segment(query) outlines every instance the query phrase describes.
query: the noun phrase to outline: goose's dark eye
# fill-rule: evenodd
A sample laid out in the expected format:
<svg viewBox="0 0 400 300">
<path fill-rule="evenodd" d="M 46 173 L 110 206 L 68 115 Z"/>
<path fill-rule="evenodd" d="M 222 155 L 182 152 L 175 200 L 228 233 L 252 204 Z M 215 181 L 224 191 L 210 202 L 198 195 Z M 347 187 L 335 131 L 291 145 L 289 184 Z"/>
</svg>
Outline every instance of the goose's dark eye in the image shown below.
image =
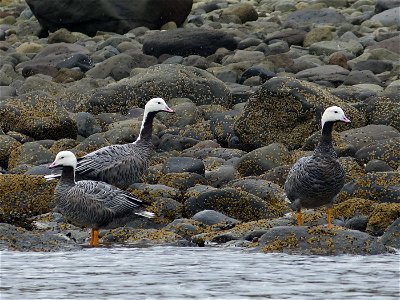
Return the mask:
<svg viewBox="0 0 400 300">
<path fill-rule="evenodd" d="M 64 159 L 64 156 L 62 156 L 61 159 Z"/>
<path fill-rule="evenodd" d="M 161 104 L 161 102 L 156 102 L 159 104 Z"/>
<path fill-rule="evenodd" d="M 334 113 L 338 113 L 338 111 L 334 111 Z"/>
</svg>

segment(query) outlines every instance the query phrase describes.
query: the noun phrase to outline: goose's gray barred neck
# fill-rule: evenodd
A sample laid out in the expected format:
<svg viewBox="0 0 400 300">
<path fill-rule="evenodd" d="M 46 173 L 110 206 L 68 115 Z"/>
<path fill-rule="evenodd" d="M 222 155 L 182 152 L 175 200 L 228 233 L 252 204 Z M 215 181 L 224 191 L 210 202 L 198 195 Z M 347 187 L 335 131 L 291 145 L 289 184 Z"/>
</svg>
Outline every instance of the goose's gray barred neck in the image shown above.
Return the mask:
<svg viewBox="0 0 400 300">
<path fill-rule="evenodd" d="M 153 146 L 151 140 L 154 118 L 158 112 L 166 112 L 171 113 L 173 112 L 162 98 L 154 98 L 146 103 L 142 122 L 140 132 L 135 142 L 121 145 L 113 145 L 101 148 L 78 159 L 76 170 L 76 181 L 88 179 L 93 180 L 103 181 L 121 188 L 126 188 L 131 184 L 139 181 L 144 172 L 148 166 L 150 158 L 153 152 Z M 60 174 L 45 175 L 46 180 L 51 180 L 60 177 Z"/>
<path fill-rule="evenodd" d="M 345 173 L 339 162 L 338 157 L 332 145 L 332 133 L 333 127 L 336 122 L 340 122 L 349 123 L 350 121 L 345 115 L 342 109 L 337 106 L 333 106 L 326 109 L 323 114 L 321 120 L 322 130 L 319 142 L 311 156 L 300 158 L 293 166 L 289 172 L 285 185 L 285 191 L 293 209 L 298 212 L 298 223 L 300 226 L 302 222 L 301 213 L 301 207 L 314 208 L 326 205 L 328 206 L 328 227 L 331 227 L 331 206 L 344 184 Z"/>
<path fill-rule="evenodd" d="M 51 168 L 62 167 L 61 177 L 55 189 L 54 195 L 56 207 L 69 221 L 76 225 L 92 228 L 92 236 L 91 245 L 96 246 L 97 240 L 98 230 L 102 228 L 113 228 L 122 226 L 139 216 L 151 218 L 155 215 L 143 209 L 143 202 L 131 195 L 131 194 L 104 182 L 88 180 L 75 181 L 75 169 L 77 162 L 75 155 L 69 151 L 61 151 L 56 157 L 54 162 L 49 166 Z"/>
</svg>

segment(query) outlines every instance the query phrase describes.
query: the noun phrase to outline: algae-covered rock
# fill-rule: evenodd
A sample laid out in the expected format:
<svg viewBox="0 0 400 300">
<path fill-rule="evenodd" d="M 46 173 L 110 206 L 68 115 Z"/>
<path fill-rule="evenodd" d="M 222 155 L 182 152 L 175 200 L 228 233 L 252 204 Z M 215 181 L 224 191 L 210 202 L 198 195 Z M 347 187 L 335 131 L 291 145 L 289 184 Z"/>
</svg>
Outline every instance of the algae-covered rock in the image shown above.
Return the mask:
<svg viewBox="0 0 400 300">
<path fill-rule="evenodd" d="M 382 243 L 386 246 L 395 247 L 393 248 L 400 249 L 400 218 L 397 218 L 389 227 L 386 231 L 381 238 Z"/>
<path fill-rule="evenodd" d="M 320 226 L 316 227 L 295 226 L 282 226 L 269 229 L 259 240 L 259 245 L 258 249 L 265 253 L 274 252 L 280 252 L 292 254 L 315 255 L 329 255 L 352 254 L 361 255 L 386 253 L 387 249 L 378 239 L 366 233 L 354 230 L 350 230 L 340 227 L 336 227 L 329 229 Z"/>
<path fill-rule="evenodd" d="M 365 164 L 374 159 L 378 159 L 387 163 L 391 167 L 395 169 L 400 165 L 400 137 L 394 138 L 387 140 L 374 142 L 362 148 L 356 152 L 355 157 L 361 162 Z"/>
<path fill-rule="evenodd" d="M 25 164 L 34 165 L 46 164 L 51 162 L 54 158 L 54 154 L 40 144 L 36 142 L 28 142 L 23 144 L 19 147 L 14 149 L 10 154 L 9 161 L 8 165 L 9 169 L 17 167 L 19 165 Z"/>
<path fill-rule="evenodd" d="M 397 170 L 392 172 L 385 172 L 369 173 L 364 176 L 357 179 L 356 180 L 345 185 L 341 191 L 338 196 L 338 202 L 342 201 L 349 198 L 356 197 L 373 200 L 380 202 L 393 202 L 400 203 L 400 174 Z"/>
<path fill-rule="evenodd" d="M 291 78 L 277 77 L 266 82 L 248 101 L 242 114 L 235 123 L 235 130 L 243 146 L 252 149 L 278 142 L 285 144 L 289 149 L 293 149 L 301 147 L 304 140 L 314 132 L 320 129 L 320 118 L 324 110 L 328 107 L 334 105 L 338 105 L 341 107 L 352 122 L 352 126 L 357 127 L 363 126 L 366 121 L 366 117 L 350 105 L 343 102 L 338 98 L 327 91 L 311 83 Z M 343 125 L 335 126 L 336 130 L 340 131 L 346 128 Z"/>
<path fill-rule="evenodd" d="M 67 251 L 78 250 L 82 248 L 81 246 L 71 239 L 64 235 L 56 232 L 48 231 L 28 231 L 20 227 L 16 227 L 10 224 L 0 223 L 0 250 L 2 251 L 6 250 L 21 251 L 33 251 L 37 252 L 40 251 L 44 252 L 59 251 Z"/>
<path fill-rule="evenodd" d="M 17 140 L 10 136 L 6 135 L 0 135 L 0 167 L 7 168 L 8 165 L 9 157 L 12 151 L 17 148 L 21 145 Z"/>
<path fill-rule="evenodd" d="M 53 198 L 53 193 L 56 183 L 55 181 L 48 182 L 41 176 L 37 176 L 14 174 L 7 174 L 5 175 L 0 175 L 0 222 L 29 226 L 29 218 L 33 216 L 42 214 L 50 211 L 49 205 Z"/>
<path fill-rule="evenodd" d="M 279 143 L 273 143 L 269 145 L 259 148 L 248 153 L 240 158 L 236 165 L 237 171 L 243 176 L 255 175 L 259 175 L 264 173 L 269 170 L 275 167 L 287 164 L 291 162 L 291 157 L 289 152 L 283 144 Z"/>
<path fill-rule="evenodd" d="M 239 191 L 232 188 L 226 188 L 224 189 L 218 189 L 202 193 L 200 195 L 189 198 L 184 205 L 186 214 L 190 217 L 203 210 L 215 210 L 233 218 L 244 221 L 249 221 L 264 218 L 268 216 L 268 210 L 267 203 L 260 198 L 244 191 Z"/>
<path fill-rule="evenodd" d="M 18 98 L 13 99 L 11 98 L 0 102 L 0 121 L 4 131 L 8 131 L 13 130 L 27 135 L 37 139 L 46 139 L 77 138 L 77 126 L 75 121 L 71 118 L 66 110 L 55 100 L 44 93 L 40 92 L 34 92 L 32 93 L 23 95 Z"/>
<path fill-rule="evenodd" d="M 392 223 L 395 220 L 400 217 L 400 203 L 379 203 L 375 208 L 371 214 L 367 226 L 366 231 L 374 235 L 382 235 L 385 231 Z"/>
<path fill-rule="evenodd" d="M 378 205 L 378 203 L 372 200 L 368 200 L 360 198 L 351 198 L 339 203 L 335 203 L 333 207 L 333 214 L 335 218 L 349 219 L 357 215 L 364 215 L 369 216 L 374 210 Z"/>
<path fill-rule="evenodd" d="M 206 184 L 206 181 L 204 177 L 196 173 L 186 172 L 183 172 L 179 173 L 169 173 L 164 175 L 160 178 L 159 183 L 162 184 L 181 190 L 185 190 L 198 184 Z"/>
</svg>

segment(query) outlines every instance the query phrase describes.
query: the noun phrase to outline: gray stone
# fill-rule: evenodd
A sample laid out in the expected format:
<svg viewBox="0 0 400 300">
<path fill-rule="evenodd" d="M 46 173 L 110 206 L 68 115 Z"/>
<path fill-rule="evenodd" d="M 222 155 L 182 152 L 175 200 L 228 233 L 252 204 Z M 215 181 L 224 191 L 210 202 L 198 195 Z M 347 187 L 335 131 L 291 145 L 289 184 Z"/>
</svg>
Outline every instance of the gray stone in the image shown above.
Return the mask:
<svg viewBox="0 0 400 300">
<path fill-rule="evenodd" d="M 395 138 L 390 139 L 373 142 L 368 145 L 361 148 L 355 154 L 356 159 L 365 164 L 371 160 L 378 159 L 383 161 L 387 163 L 391 168 L 396 169 L 400 166 L 400 157 L 399 153 L 400 145 L 400 137 Z"/>
<path fill-rule="evenodd" d="M 231 218 L 221 213 L 214 210 L 204 210 L 195 214 L 192 218 L 193 219 L 207 225 L 213 225 L 221 223 L 235 224 L 239 222 L 239 221 L 233 218 Z"/>
<path fill-rule="evenodd" d="M 78 134 L 86 138 L 93 134 L 101 132 L 101 127 L 98 122 L 96 118 L 91 114 L 87 112 L 77 112 L 74 117 L 77 124 L 78 130 Z"/>
<path fill-rule="evenodd" d="M 376 238 L 369 235 L 369 234 L 354 230 L 350 230 L 341 228 L 327 229 L 323 227 L 313 227 L 309 228 L 304 226 L 283 226 L 270 229 L 258 239 L 260 244 L 259 249 L 264 252 L 280 252 L 292 254 L 313 255 L 329 255 L 352 254 L 358 255 L 377 254 L 387 253 L 388 252 L 384 245 Z"/>
<path fill-rule="evenodd" d="M 9 168 L 13 168 L 19 165 L 26 164 L 34 165 L 38 165 L 52 162 L 54 158 L 54 154 L 53 154 L 44 147 L 37 142 L 28 142 L 13 150 L 11 154 L 11 158 L 9 161 Z"/>
<path fill-rule="evenodd" d="M 357 41 L 351 40 L 353 41 L 348 41 L 333 40 L 329 41 L 323 41 L 314 43 L 309 47 L 310 54 L 323 55 L 329 56 L 331 54 L 336 52 L 341 51 L 348 53 L 350 53 L 356 56 L 360 54 L 363 50 L 363 46 Z"/>
<path fill-rule="evenodd" d="M 365 167 L 365 171 L 368 173 L 373 172 L 380 172 L 393 171 L 393 168 L 390 166 L 384 161 L 377 159 L 373 159 L 369 161 L 368 162 Z"/>
<path fill-rule="evenodd" d="M 380 79 L 374 75 L 372 71 L 366 70 L 359 71 L 355 70 L 352 70 L 348 75 L 342 84 L 347 85 L 365 84 L 369 83 L 370 84 L 382 85 L 382 83 Z"/>
<path fill-rule="evenodd" d="M 223 165 L 219 167 L 210 171 L 206 171 L 205 176 L 206 179 L 208 183 L 214 187 L 220 187 L 235 179 L 236 171 L 234 167 L 230 165 Z"/>
<path fill-rule="evenodd" d="M 300 25 L 311 24 L 340 24 L 345 22 L 345 18 L 342 14 L 337 12 L 335 9 L 327 8 L 317 9 L 302 10 L 294 12 L 288 15 L 286 22 L 292 22 L 296 23 Z"/>
<path fill-rule="evenodd" d="M 384 11 L 380 13 L 379 13 L 371 18 L 372 21 L 376 21 L 380 22 L 383 26 L 391 26 L 395 25 L 396 26 L 400 26 L 400 7 L 394 7 L 392 8 Z"/>
<path fill-rule="evenodd" d="M 177 135 L 168 134 L 164 134 L 161 138 L 160 143 L 158 147 L 160 150 L 167 151 L 176 150 L 181 151 L 185 149 L 189 148 L 193 146 L 199 142 L 198 140 L 192 138 L 184 137 Z"/>
<path fill-rule="evenodd" d="M 12 97 L 16 95 L 16 89 L 14 87 L 10 86 L 0 86 L 0 100 L 3 100 L 7 98 Z"/>
<path fill-rule="evenodd" d="M 303 79 L 311 81 L 317 81 L 326 80 L 335 83 L 342 83 L 350 72 L 346 69 L 337 65 L 324 65 L 301 71 L 296 74 L 296 78 Z"/>
<path fill-rule="evenodd" d="M 189 172 L 193 172 L 202 175 L 206 174 L 205 173 L 205 168 L 204 164 L 202 160 L 188 157 L 171 157 L 165 161 L 162 171 L 164 173 L 172 173 Z"/>
<path fill-rule="evenodd" d="M 393 64 L 391 61 L 379 60 L 368 60 L 364 61 L 361 61 L 355 64 L 353 68 L 351 69 L 356 70 L 368 70 L 374 73 L 375 74 L 379 74 L 386 71 L 391 71 L 393 68 Z"/>
<path fill-rule="evenodd" d="M 400 7 L 400 0 L 376 0 L 375 11 L 377 13 L 379 13 L 386 10 L 397 7 Z"/>
<path fill-rule="evenodd" d="M 382 243 L 386 246 L 392 247 L 398 249 L 400 249 L 400 217 L 393 222 L 382 236 L 381 239 Z"/>
</svg>

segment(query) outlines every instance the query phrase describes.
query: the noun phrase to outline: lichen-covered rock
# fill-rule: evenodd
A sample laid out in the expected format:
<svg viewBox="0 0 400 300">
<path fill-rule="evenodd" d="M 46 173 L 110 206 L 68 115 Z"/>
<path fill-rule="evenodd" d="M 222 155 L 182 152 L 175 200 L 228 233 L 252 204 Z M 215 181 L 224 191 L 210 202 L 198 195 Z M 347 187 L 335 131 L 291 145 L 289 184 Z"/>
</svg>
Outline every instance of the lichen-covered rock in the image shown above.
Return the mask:
<svg viewBox="0 0 400 300">
<path fill-rule="evenodd" d="M 165 99 L 180 98 L 188 98 L 197 105 L 208 104 L 220 104 L 224 106 L 231 106 L 231 96 L 225 84 L 206 71 L 197 68 L 180 65 L 166 64 L 159 64 L 139 71 L 129 78 L 125 78 L 116 83 L 111 84 L 95 92 L 88 102 L 87 107 L 90 112 L 97 114 L 103 112 L 122 112 L 127 111 L 130 107 L 140 105 L 142 108 L 151 97 L 161 97 Z"/>
<path fill-rule="evenodd" d="M 21 145 L 13 150 L 10 154 L 8 168 L 11 169 L 23 164 L 35 165 L 46 164 L 51 162 L 54 158 L 54 154 L 40 144 L 36 142 L 29 142 Z"/>
<path fill-rule="evenodd" d="M 368 200 L 360 198 L 352 198 L 339 203 L 334 203 L 333 210 L 333 214 L 335 218 L 349 219 L 357 215 L 364 215 L 369 216 L 374 210 L 378 205 L 378 203 L 372 200 Z"/>
<path fill-rule="evenodd" d="M 338 201 L 340 202 L 346 199 L 356 197 L 373 200 L 380 202 L 391 202 L 400 203 L 400 173 L 395 171 L 391 172 L 385 172 L 369 173 L 362 177 L 356 180 L 345 185 L 341 191 L 338 196 Z"/>
<path fill-rule="evenodd" d="M 153 202 L 153 204 L 151 210 L 155 213 L 156 217 L 155 221 L 163 223 L 163 224 L 168 223 L 178 218 L 182 217 L 183 208 L 183 204 L 175 200 L 170 198 L 158 197 Z"/>
<path fill-rule="evenodd" d="M 183 151 L 182 156 L 187 156 L 202 159 L 209 157 L 213 157 L 222 158 L 222 159 L 227 160 L 238 157 L 242 157 L 246 152 L 238 149 L 222 148 L 208 147 L 202 148 L 193 147 Z"/>
<path fill-rule="evenodd" d="M 185 190 L 198 184 L 206 184 L 206 181 L 204 177 L 196 173 L 186 172 L 182 172 L 180 173 L 169 173 L 164 175 L 160 178 L 159 183 L 181 190 Z"/>
<path fill-rule="evenodd" d="M 0 251 L 33 251 L 37 252 L 68 251 L 79 250 L 83 248 L 80 245 L 66 236 L 56 232 L 48 231 L 28 231 L 23 228 L 4 223 L 0 223 Z"/>
<path fill-rule="evenodd" d="M 394 95 L 397 95 L 397 97 L 387 97 L 379 96 L 368 99 L 367 112 L 367 116 L 370 124 L 382 124 L 392 126 L 398 130 L 400 130 L 400 109 L 399 94 L 395 92 Z"/>
<path fill-rule="evenodd" d="M 381 238 L 382 243 L 386 246 L 395 247 L 393 248 L 400 249 L 400 218 L 397 218 L 387 229 Z"/>
<path fill-rule="evenodd" d="M 240 191 L 232 188 L 226 188 L 222 189 L 218 189 L 202 193 L 200 195 L 189 198 L 184 205 L 186 214 L 190 217 L 203 210 L 215 210 L 227 215 L 228 216 L 243 221 L 257 220 L 268 216 L 267 203 L 260 198 L 244 191 Z"/>
<path fill-rule="evenodd" d="M 357 151 L 355 155 L 356 159 L 365 164 L 372 160 L 377 159 L 385 162 L 394 169 L 397 169 L 400 165 L 400 137 L 394 138 L 387 140 L 374 142 L 368 145 L 363 147 Z"/>
<path fill-rule="evenodd" d="M 385 231 L 392 223 L 392 222 L 400 217 L 400 203 L 379 203 L 375 208 L 372 213 L 369 219 L 366 231 L 373 235 L 382 235 Z"/>
<path fill-rule="evenodd" d="M 17 140 L 12 137 L 8 135 L 0 135 L 0 167 L 7 168 L 9 159 L 9 157 L 12 151 L 17 148 L 21 145 Z"/>
<path fill-rule="evenodd" d="M 171 157 L 166 160 L 163 167 L 162 172 L 165 173 L 172 173 L 191 172 L 199 174 L 204 176 L 205 172 L 205 168 L 204 164 L 202 160 L 188 157 Z"/>
<path fill-rule="evenodd" d="M 47 139 L 76 138 L 77 134 L 77 126 L 75 120 L 73 120 L 59 102 L 50 97 L 46 94 L 41 92 L 26 94 L 14 99 L 11 98 L 0 102 L 0 121 L 3 128 L 6 132 L 11 130 L 20 132 L 36 139 Z"/>
<path fill-rule="evenodd" d="M 279 143 L 273 143 L 269 145 L 259 148 L 248 153 L 242 156 L 237 163 L 236 166 L 237 171 L 243 176 L 256 175 L 260 175 L 273 168 L 278 166 L 285 165 L 291 162 L 291 157 L 289 152 L 283 144 Z"/>
<path fill-rule="evenodd" d="M 175 188 L 168 186 L 159 184 L 135 183 L 131 185 L 127 190 L 139 199 L 148 203 L 152 203 L 155 199 L 160 197 L 165 198 L 180 199 L 181 195 L 180 191 Z"/>
<path fill-rule="evenodd" d="M 48 182 L 41 176 L 34 176 L 26 175 L 9 174 L 0 176 L 0 222 L 2 222 L 24 226 L 29 226 L 29 222 L 28 219 L 33 216 L 49 212 L 49 205 L 51 204 L 53 197 L 53 191 L 57 182 Z"/>
<path fill-rule="evenodd" d="M 366 173 L 363 166 L 360 165 L 357 161 L 357 160 L 352 157 L 340 157 L 339 160 L 340 163 L 345 172 L 345 183 L 352 182 L 350 181 L 355 180 L 365 175 Z"/>
<path fill-rule="evenodd" d="M 284 190 L 276 184 L 260 179 L 249 179 L 245 178 L 247 179 L 243 179 L 232 181 L 227 186 L 244 191 L 261 198 L 267 203 L 267 209 L 269 217 L 281 217 L 290 210 L 285 194 Z"/>
<path fill-rule="evenodd" d="M 244 111 L 235 124 L 235 130 L 243 147 L 252 149 L 278 142 L 285 144 L 290 149 L 300 148 L 305 139 L 320 128 L 320 117 L 322 113 L 328 106 L 337 105 L 343 108 L 346 114 L 352 122 L 352 126 L 357 127 L 363 126 L 366 121 L 365 116 L 348 104 L 344 103 L 324 89 L 320 88 L 313 84 L 295 79 L 282 77 L 278 77 L 269 80 L 251 97 L 245 107 Z M 346 127 L 342 125 L 334 128 L 339 131 Z"/>
<path fill-rule="evenodd" d="M 338 255 L 343 254 L 370 255 L 386 253 L 387 249 L 378 239 L 371 236 L 369 234 L 354 230 L 350 230 L 340 227 L 336 227 L 329 229 L 323 227 L 287 226 L 273 227 L 260 237 L 258 249 L 265 253 L 274 252 L 280 252 L 292 254 L 313 255 Z"/>
</svg>

